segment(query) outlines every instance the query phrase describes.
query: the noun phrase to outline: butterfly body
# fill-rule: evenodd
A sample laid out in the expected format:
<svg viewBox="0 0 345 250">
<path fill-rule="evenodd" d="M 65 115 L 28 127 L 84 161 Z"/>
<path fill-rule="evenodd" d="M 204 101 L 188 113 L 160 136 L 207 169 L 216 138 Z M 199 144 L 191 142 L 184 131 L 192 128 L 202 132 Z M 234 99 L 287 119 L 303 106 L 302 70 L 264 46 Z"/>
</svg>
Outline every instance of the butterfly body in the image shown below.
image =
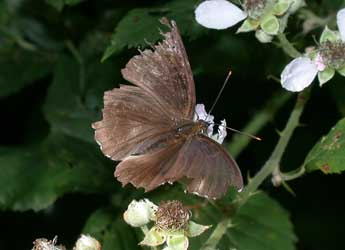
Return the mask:
<svg viewBox="0 0 345 250">
<path fill-rule="evenodd" d="M 167 182 L 171 183 L 180 180 L 186 180 L 186 191 L 210 198 L 219 198 L 226 193 L 231 184 L 241 190 L 243 183 L 241 173 L 236 163 L 220 144 L 208 137 L 208 131 L 210 124 L 201 117 L 196 116 L 196 102 L 194 80 L 185 50 L 175 22 L 169 23 L 165 21 L 172 31 L 163 34 L 165 39 L 151 50 L 145 50 L 139 55 L 133 57 L 122 71 L 123 77 L 135 86 L 123 85 L 110 91 L 105 92 L 104 99 L 103 120 L 96 122 L 92 125 L 95 130 L 95 139 L 99 143 L 104 154 L 114 160 L 121 161 L 116 167 L 115 176 L 123 185 L 130 183 L 136 187 L 143 187 L 146 191 L 150 191 Z"/>
</svg>

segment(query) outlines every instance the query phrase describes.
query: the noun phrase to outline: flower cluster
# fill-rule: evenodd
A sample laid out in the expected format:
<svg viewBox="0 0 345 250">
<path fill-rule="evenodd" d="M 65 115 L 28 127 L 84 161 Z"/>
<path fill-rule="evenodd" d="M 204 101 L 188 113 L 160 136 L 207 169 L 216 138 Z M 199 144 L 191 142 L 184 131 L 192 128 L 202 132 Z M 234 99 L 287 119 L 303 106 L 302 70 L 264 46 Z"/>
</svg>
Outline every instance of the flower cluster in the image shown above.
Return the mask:
<svg viewBox="0 0 345 250">
<path fill-rule="evenodd" d="M 228 1 L 224 0 L 208 0 L 203 2 L 196 8 L 195 13 L 196 21 L 200 24 L 208 28 L 217 29 L 225 29 L 235 25 L 239 22 L 244 20 L 237 32 L 243 32 L 256 31 L 256 36 L 259 41 L 264 43 L 272 41 L 274 35 L 276 35 L 285 29 L 289 14 L 294 13 L 299 8 L 304 5 L 304 0 L 244 0 L 242 6 L 240 8 Z"/>
<path fill-rule="evenodd" d="M 200 235 L 210 227 L 201 225 L 200 225 L 192 221 L 190 221 L 191 213 L 182 203 L 176 200 L 164 202 L 157 206 L 148 200 L 144 199 L 139 201 L 132 201 L 125 212 L 124 217 L 125 221 L 130 225 L 134 227 L 146 227 L 151 221 L 155 223 L 149 231 L 145 232 L 145 238 L 138 244 L 152 247 L 162 245 L 166 243 L 164 250 L 187 250 L 189 243 L 188 237 L 194 237 Z"/>
<path fill-rule="evenodd" d="M 101 244 L 94 238 L 88 235 L 81 235 L 79 239 L 77 241 L 73 249 L 74 250 L 101 250 Z M 57 235 L 53 240 L 49 240 L 45 238 L 41 238 L 37 239 L 33 242 L 33 246 L 32 250 L 66 250 L 65 246 L 61 245 L 57 245 Z"/>
<path fill-rule="evenodd" d="M 331 30 L 326 26 L 320 38 L 318 47 L 308 50 L 306 54 L 293 60 L 286 66 L 281 75 L 281 82 L 283 87 L 289 91 L 298 92 L 309 86 L 313 81 L 316 76 L 318 76 L 320 86 L 332 79 L 336 72 L 337 72 L 345 77 L 345 9 L 341 9 L 337 14 L 337 19 L 338 31 Z"/>
</svg>

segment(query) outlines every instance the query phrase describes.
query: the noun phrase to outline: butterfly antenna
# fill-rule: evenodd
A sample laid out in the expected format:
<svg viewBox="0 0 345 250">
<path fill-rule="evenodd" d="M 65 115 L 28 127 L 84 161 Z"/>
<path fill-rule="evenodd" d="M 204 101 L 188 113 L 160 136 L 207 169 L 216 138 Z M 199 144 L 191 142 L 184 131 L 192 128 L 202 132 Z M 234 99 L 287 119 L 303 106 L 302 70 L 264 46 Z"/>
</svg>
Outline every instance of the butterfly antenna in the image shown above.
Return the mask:
<svg viewBox="0 0 345 250">
<path fill-rule="evenodd" d="M 259 137 L 253 135 L 249 133 L 244 132 L 233 128 L 228 127 L 224 127 L 227 129 L 234 132 L 244 135 L 256 140 L 261 141 L 263 140 Z"/>
<path fill-rule="evenodd" d="M 222 87 L 219 92 L 210 110 L 209 111 L 207 116 L 209 116 L 213 110 L 221 95 L 230 77 L 232 73 L 232 72 L 230 69 L 229 72 L 222 86 Z"/>
</svg>

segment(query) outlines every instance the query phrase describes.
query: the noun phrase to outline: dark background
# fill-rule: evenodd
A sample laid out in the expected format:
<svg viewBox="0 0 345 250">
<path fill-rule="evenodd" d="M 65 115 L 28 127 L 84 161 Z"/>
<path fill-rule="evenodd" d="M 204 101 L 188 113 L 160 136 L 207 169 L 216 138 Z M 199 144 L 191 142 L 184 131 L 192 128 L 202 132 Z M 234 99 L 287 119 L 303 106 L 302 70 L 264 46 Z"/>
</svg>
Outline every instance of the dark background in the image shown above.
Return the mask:
<svg viewBox="0 0 345 250">
<path fill-rule="evenodd" d="M 218 92 L 229 68 L 233 70 L 233 75 L 214 111 L 214 115 L 217 121 L 225 117 L 231 127 L 242 128 L 269 99 L 273 94 L 282 91 L 279 83 L 268 79 L 268 74 L 278 77 L 285 64 L 290 60 L 275 44 L 260 44 L 254 37 L 254 33 L 234 35 L 235 28 L 223 31 L 209 31 L 192 41 L 183 36 L 195 77 L 198 102 L 210 107 Z M 345 175 L 324 175 L 320 172 L 313 172 L 289 183 L 296 194 L 295 197 L 282 187 L 274 188 L 268 180 L 263 184 L 263 188 L 289 211 L 299 240 L 297 249 L 306 250 L 328 250 L 341 248 L 341 241 L 345 231 L 345 202 L 343 191 Z M 49 41 L 42 37 L 42 44 L 52 42 L 41 50 L 52 60 L 51 67 L 55 65 L 55 56 L 72 54 L 64 45 L 66 40 L 72 41 L 77 48 L 94 29 L 105 35 L 94 45 L 87 48 L 91 60 L 99 62 L 116 24 L 127 11 L 135 7 L 147 7 L 159 5 L 162 1 L 130 1 L 122 2 L 106 0 L 98 1 L 85 1 L 73 6 L 65 6 L 61 13 L 45 2 L 41 1 L 21 1 L 21 7 L 16 10 L 17 16 L 35 19 L 44 26 Z M 58 234 L 60 242 L 72 245 L 80 233 L 89 215 L 99 207 L 109 202 L 109 194 L 82 194 L 77 192 L 63 195 L 54 204 L 39 212 L 30 211 L 14 212 L 7 208 L 0 211 L 0 224 L 2 231 L 0 238 L 0 249 L 10 249 L 14 250 L 31 249 L 33 239 L 40 237 L 52 238 Z M 16 91 L 0 97 L 1 117 L 0 129 L 1 133 L 0 140 L 1 147 L 14 147 L 33 144 L 44 139 L 52 128 L 43 114 L 42 109 L 49 88 L 52 83 L 53 73 L 50 69 L 43 69 L 48 71 Z M 284 156 L 283 165 L 285 170 L 297 168 L 303 161 L 305 156 L 321 135 L 326 134 L 329 130 L 344 114 L 344 106 L 341 106 L 344 90 L 344 79 L 338 76 L 321 89 L 314 83 L 311 100 L 308 104 L 302 118 L 303 126 L 298 128 Z M 258 135 L 263 138 L 263 142 L 252 141 L 237 159 L 244 176 L 249 171 L 252 176 L 264 163 L 269 156 L 278 138 L 276 131 L 282 129 L 296 98 L 293 94 L 289 101 L 283 106 L 275 117 Z M 114 62 L 113 72 L 109 73 L 114 85 L 125 82 L 119 76 L 119 71 L 132 56 L 137 53 L 135 49 L 126 49 L 110 58 L 109 62 Z M 312 34 L 320 35 L 320 28 L 305 36 L 300 31 L 302 21 L 295 16 L 289 27 L 289 36 L 297 42 L 295 46 L 302 48 L 307 44 L 313 44 Z M 321 16 L 333 15 L 341 5 L 343 1 L 309 1 L 311 9 Z M 14 77 L 23 73 L 30 59 L 17 65 L 7 65 Z M 38 43 L 22 30 L 32 28 L 23 26 L 21 30 L 23 37 L 34 44 Z M 4 50 L 7 45 L 0 32 L 0 49 Z M 8 53 L 15 53 L 16 45 L 12 45 Z M 116 164 L 109 161 L 110 173 Z M 119 186 L 114 178 L 114 188 L 119 190 Z M 99 106 L 95 112 L 100 116 Z M 8 55 L 2 52 L 1 57 Z"/>
</svg>

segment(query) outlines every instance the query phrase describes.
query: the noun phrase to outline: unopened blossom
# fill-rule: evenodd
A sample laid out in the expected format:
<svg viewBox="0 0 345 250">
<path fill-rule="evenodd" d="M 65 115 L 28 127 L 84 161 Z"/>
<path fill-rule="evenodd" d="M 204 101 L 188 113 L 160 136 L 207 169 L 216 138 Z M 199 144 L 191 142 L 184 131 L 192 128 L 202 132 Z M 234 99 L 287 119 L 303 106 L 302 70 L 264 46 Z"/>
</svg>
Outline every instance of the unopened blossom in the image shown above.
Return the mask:
<svg viewBox="0 0 345 250">
<path fill-rule="evenodd" d="M 316 76 L 318 76 L 320 86 L 330 80 L 334 75 L 336 71 L 345 77 L 345 9 L 341 9 L 337 14 L 337 23 L 339 31 L 333 31 L 326 27 L 323 32 L 320 38 L 320 44 L 317 50 L 308 53 L 291 61 L 284 69 L 281 75 L 281 81 L 282 87 L 290 91 L 295 92 L 301 91 L 312 83 Z"/>
<path fill-rule="evenodd" d="M 73 250 L 101 250 L 102 248 L 100 243 L 94 238 L 88 235 L 81 235 L 79 239 L 77 241 Z"/>
<path fill-rule="evenodd" d="M 207 122 L 209 125 L 207 129 L 207 133 L 208 137 L 209 137 L 216 141 L 220 144 L 222 144 L 227 134 L 226 127 L 226 123 L 225 119 L 221 121 L 221 125 L 218 126 L 218 133 L 214 133 L 214 116 L 211 115 L 206 112 L 204 104 L 197 104 L 195 108 L 194 119 L 194 121 L 201 120 Z"/>
<path fill-rule="evenodd" d="M 133 227 L 139 227 L 143 226 L 147 224 L 152 220 L 153 220 L 156 209 L 157 211 L 157 206 L 153 203 L 147 199 L 137 201 L 133 200 L 129 205 L 123 216 L 126 223 L 132 226 Z"/>
</svg>

